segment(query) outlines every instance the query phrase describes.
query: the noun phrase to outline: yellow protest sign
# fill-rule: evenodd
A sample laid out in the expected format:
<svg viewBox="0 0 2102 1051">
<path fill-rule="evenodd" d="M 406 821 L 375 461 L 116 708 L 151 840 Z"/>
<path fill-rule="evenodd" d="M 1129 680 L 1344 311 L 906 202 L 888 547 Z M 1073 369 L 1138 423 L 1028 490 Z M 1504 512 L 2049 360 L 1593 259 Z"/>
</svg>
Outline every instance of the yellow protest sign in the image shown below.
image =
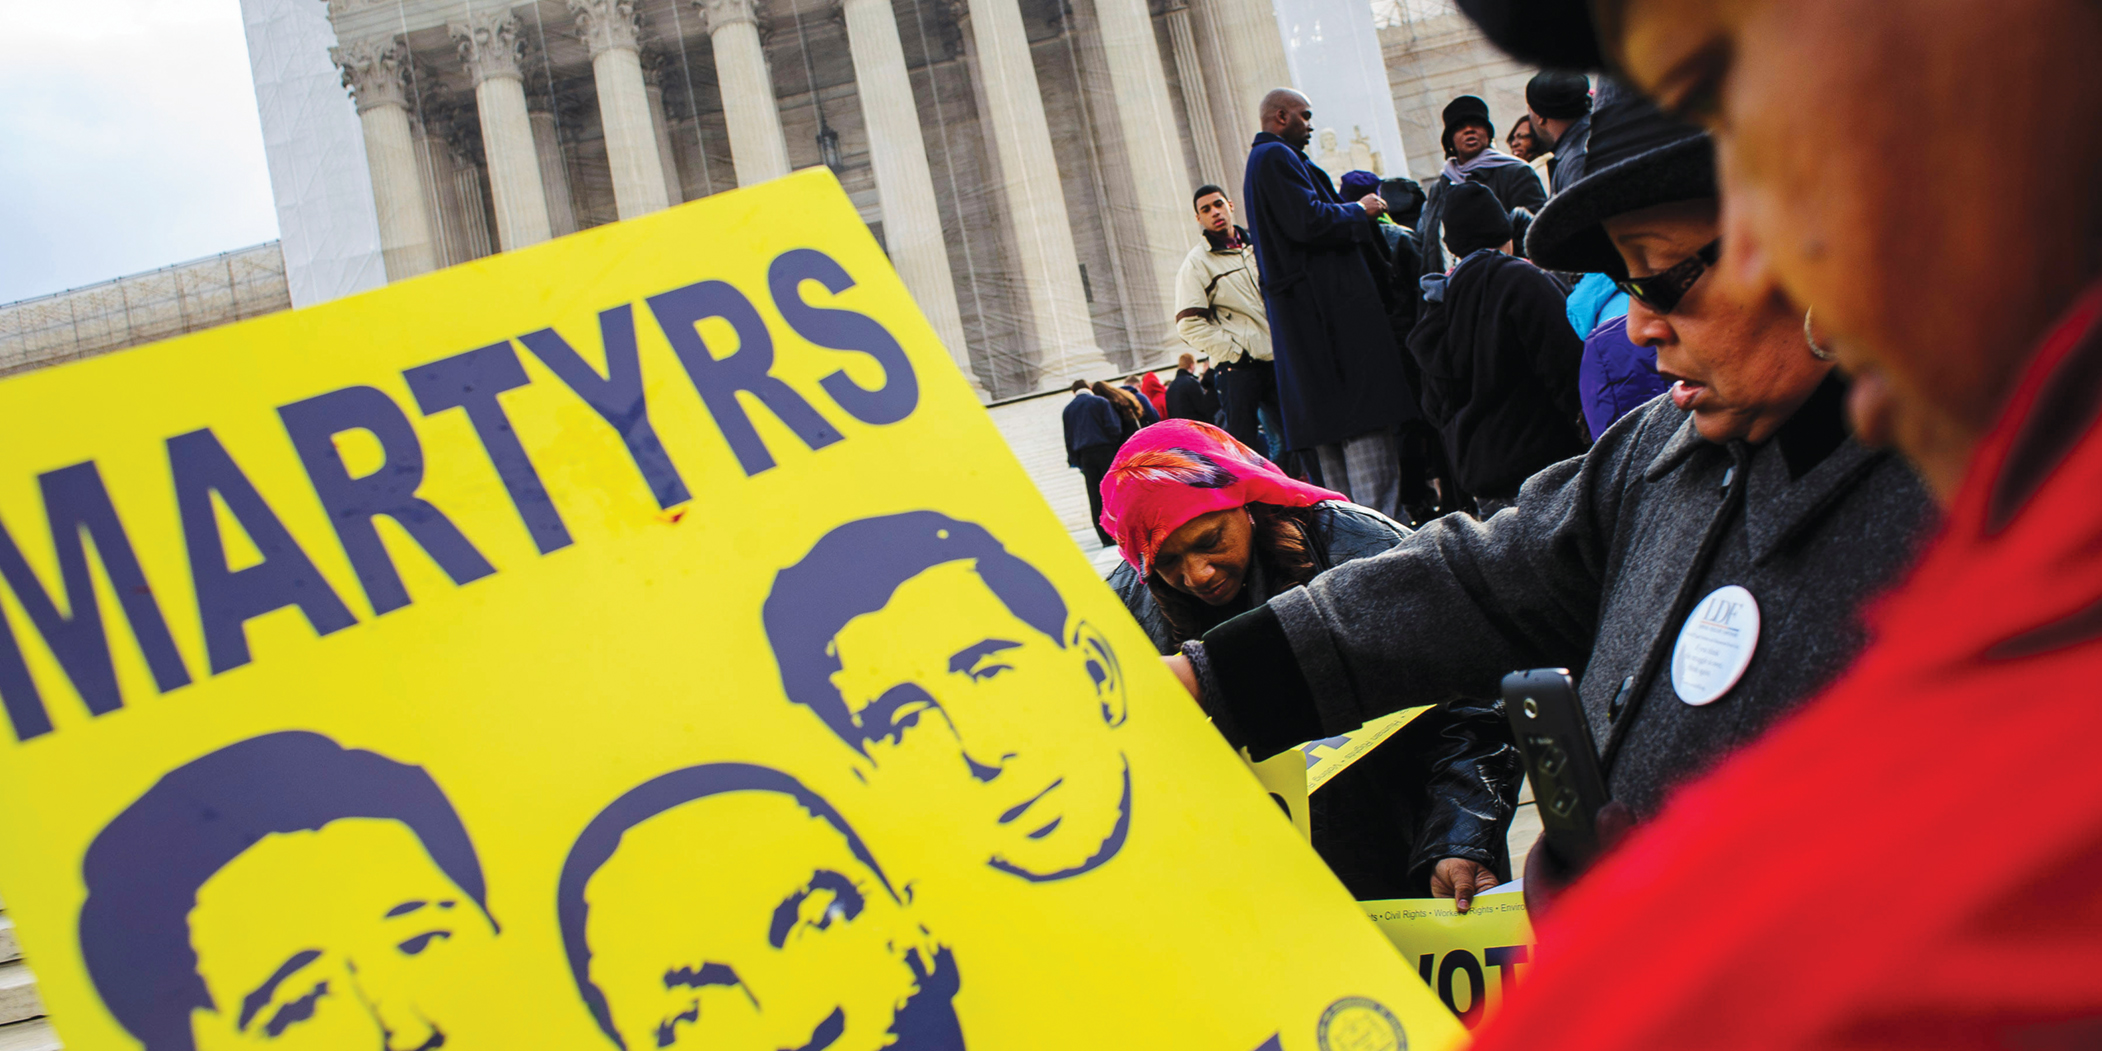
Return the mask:
<svg viewBox="0 0 2102 1051">
<path fill-rule="evenodd" d="M 1269 797 L 1283 812 L 1303 838 L 1311 840 L 1310 817 L 1308 807 L 1309 784 L 1302 753 L 1292 749 L 1260 762 L 1253 761 L 1246 749 L 1241 749 L 1241 755 Z"/>
<path fill-rule="evenodd" d="M 1501 1005 L 1521 978 L 1520 968 L 1533 960 L 1534 939 L 1522 894 L 1515 883 L 1474 898 L 1467 913 L 1459 914 L 1450 898 L 1377 900 L 1358 903 L 1407 960 L 1416 966 L 1425 985 L 1436 990 L 1439 997 L 1470 1030 Z"/>
<path fill-rule="evenodd" d="M 1350 733 L 1306 743 L 1298 748 L 1304 757 L 1306 789 L 1309 793 L 1320 788 L 1337 774 L 1387 739 L 1420 714 L 1429 710 L 1430 705 L 1401 710 L 1370 721 Z"/>
<path fill-rule="evenodd" d="M 1227 1049 L 1446 1048 L 1463 1035 L 1242 771 L 1021 472 L 835 180 L 818 170 L 325 304 L 0 382 L 0 703 L 0 886 L 64 1043 L 75 1049 L 370 1048 L 1000 1048 L 1101 1045 Z"/>
</svg>

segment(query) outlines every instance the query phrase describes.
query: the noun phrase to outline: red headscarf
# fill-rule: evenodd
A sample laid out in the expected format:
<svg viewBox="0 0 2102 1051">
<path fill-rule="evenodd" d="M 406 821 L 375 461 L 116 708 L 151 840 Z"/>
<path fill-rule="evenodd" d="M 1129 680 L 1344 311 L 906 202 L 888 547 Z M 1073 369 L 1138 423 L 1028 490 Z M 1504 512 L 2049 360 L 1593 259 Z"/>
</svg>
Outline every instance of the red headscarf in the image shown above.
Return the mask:
<svg viewBox="0 0 2102 1051">
<path fill-rule="evenodd" d="M 2094 748 L 2102 733 L 2102 423 L 2102 284 L 2045 341 L 1999 423 L 1975 455 L 1939 539 L 1904 585 L 1871 611 L 1875 641 L 1835 686 L 1706 779 L 1687 788 L 1661 814 L 1562 897 L 1540 926 L 1541 961 L 1475 1043 L 1475 1051 L 1701 1048 L 1705 1051 L 2096 1047 L 2102 1035 L 2102 784 Z"/>
<path fill-rule="evenodd" d="M 1258 503 L 1295 507 L 1348 499 L 1344 495 L 1290 478 L 1269 461 L 1215 426 L 1176 418 L 1143 428 L 1122 445 L 1100 486 L 1104 510 L 1099 524 L 1116 538 L 1122 556 L 1143 577 L 1147 575 L 1160 546 L 1173 531 L 1203 514 Z"/>
<path fill-rule="evenodd" d="M 1148 372 L 1143 375 L 1138 384 L 1138 389 L 1151 403 L 1160 417 L 1166 419 L 1168 415 L 1166 400 L 1166 387 L 1156 373 Z"/>
</svg>

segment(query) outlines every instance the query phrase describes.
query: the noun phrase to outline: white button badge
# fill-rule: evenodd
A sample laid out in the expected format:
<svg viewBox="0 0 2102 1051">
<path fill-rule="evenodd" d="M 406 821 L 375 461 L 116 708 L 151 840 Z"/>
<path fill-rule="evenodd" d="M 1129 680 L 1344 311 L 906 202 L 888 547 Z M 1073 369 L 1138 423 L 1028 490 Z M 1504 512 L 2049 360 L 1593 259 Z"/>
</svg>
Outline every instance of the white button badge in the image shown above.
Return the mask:
<svg viewBox="0 0 2102 1051">
<path fill-rule="evenodd" d="M 1708 705 L 1723 696 L 1743 677 L 1758 643 L 1761 622 L 1758 604 L 1750 592 L 1741 586 L 1731 585 L 1717 589 L 1700 602 L 1683 625 L 1673 652 L 1670 674 L 1675 693 L 1687 704 L 1697 706 Z"/>
</svg>

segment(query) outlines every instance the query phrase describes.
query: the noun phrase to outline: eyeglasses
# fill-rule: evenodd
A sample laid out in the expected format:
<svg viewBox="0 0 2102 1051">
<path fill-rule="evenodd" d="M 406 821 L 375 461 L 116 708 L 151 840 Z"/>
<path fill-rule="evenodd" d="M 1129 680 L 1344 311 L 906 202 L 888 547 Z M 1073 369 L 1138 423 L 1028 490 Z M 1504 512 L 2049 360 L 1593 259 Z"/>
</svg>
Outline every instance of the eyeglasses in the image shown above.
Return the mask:
<svg viewBox="0 0 2102 1051">
<path fill-rule="evenodd" d="M 1665 270 L 1640 278 L 1615 279 L 1615 285 L 1630 296 L 1640 300 L 1660 314 L 1669 314 L 1705 272 L 1718 259 L 1720 242 L 1718 238 L 1698 250 L 1692 256 Z"/>
</svg>

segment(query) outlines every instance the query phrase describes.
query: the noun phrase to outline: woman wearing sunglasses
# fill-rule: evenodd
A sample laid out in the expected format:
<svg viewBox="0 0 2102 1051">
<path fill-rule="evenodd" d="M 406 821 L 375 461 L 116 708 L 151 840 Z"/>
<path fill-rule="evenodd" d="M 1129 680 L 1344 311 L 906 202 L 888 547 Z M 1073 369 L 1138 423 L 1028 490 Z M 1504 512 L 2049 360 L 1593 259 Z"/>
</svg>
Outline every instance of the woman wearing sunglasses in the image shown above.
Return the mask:
<svg viewBox="0 0 2102 1051">
<path fill-rule="evenodd" d="M 1531 229 L 1530 254 L 1549 270 L 1607 272 L 1630 293 L 1629 336 L 1657 349 L 1659 371 L 1673 380 L 1670 392 L 1621 418 L 1583 455 L 1543 469 L 1524 484 L 1513 507 L 1482 523 L 1458 514 L 1431 522 L 1382 555 L 1342 565 L 1211 630 L 1167 659 L 1229 739 L 1260 758 L 1404 707 L 1497 695 L 1500 676 L 1516 668 L 1572 668 L 1613 801 L 1606 825 L 1653 817 L 1673 790 L 1758 734 L 1830 681 L 1865 643 L 1858 611 L 1907 564 L 1932 515 L 1927 493 L 1902 460 L 1851 440 L 1843 419 L 1844 388 L 1798 313 L 1776 298 L 1741 299 L 1708 268 L 1717 255 L 1714 159 L 1707 135 L 1669 121 L 1633 97 L 1601 107 L 1593 120 L 1589 174 L 1549 202 Z M 1537 848 L 1528 871 L 1528 897 L 1557 883 L 1556 860 Z"/>
</svg>

